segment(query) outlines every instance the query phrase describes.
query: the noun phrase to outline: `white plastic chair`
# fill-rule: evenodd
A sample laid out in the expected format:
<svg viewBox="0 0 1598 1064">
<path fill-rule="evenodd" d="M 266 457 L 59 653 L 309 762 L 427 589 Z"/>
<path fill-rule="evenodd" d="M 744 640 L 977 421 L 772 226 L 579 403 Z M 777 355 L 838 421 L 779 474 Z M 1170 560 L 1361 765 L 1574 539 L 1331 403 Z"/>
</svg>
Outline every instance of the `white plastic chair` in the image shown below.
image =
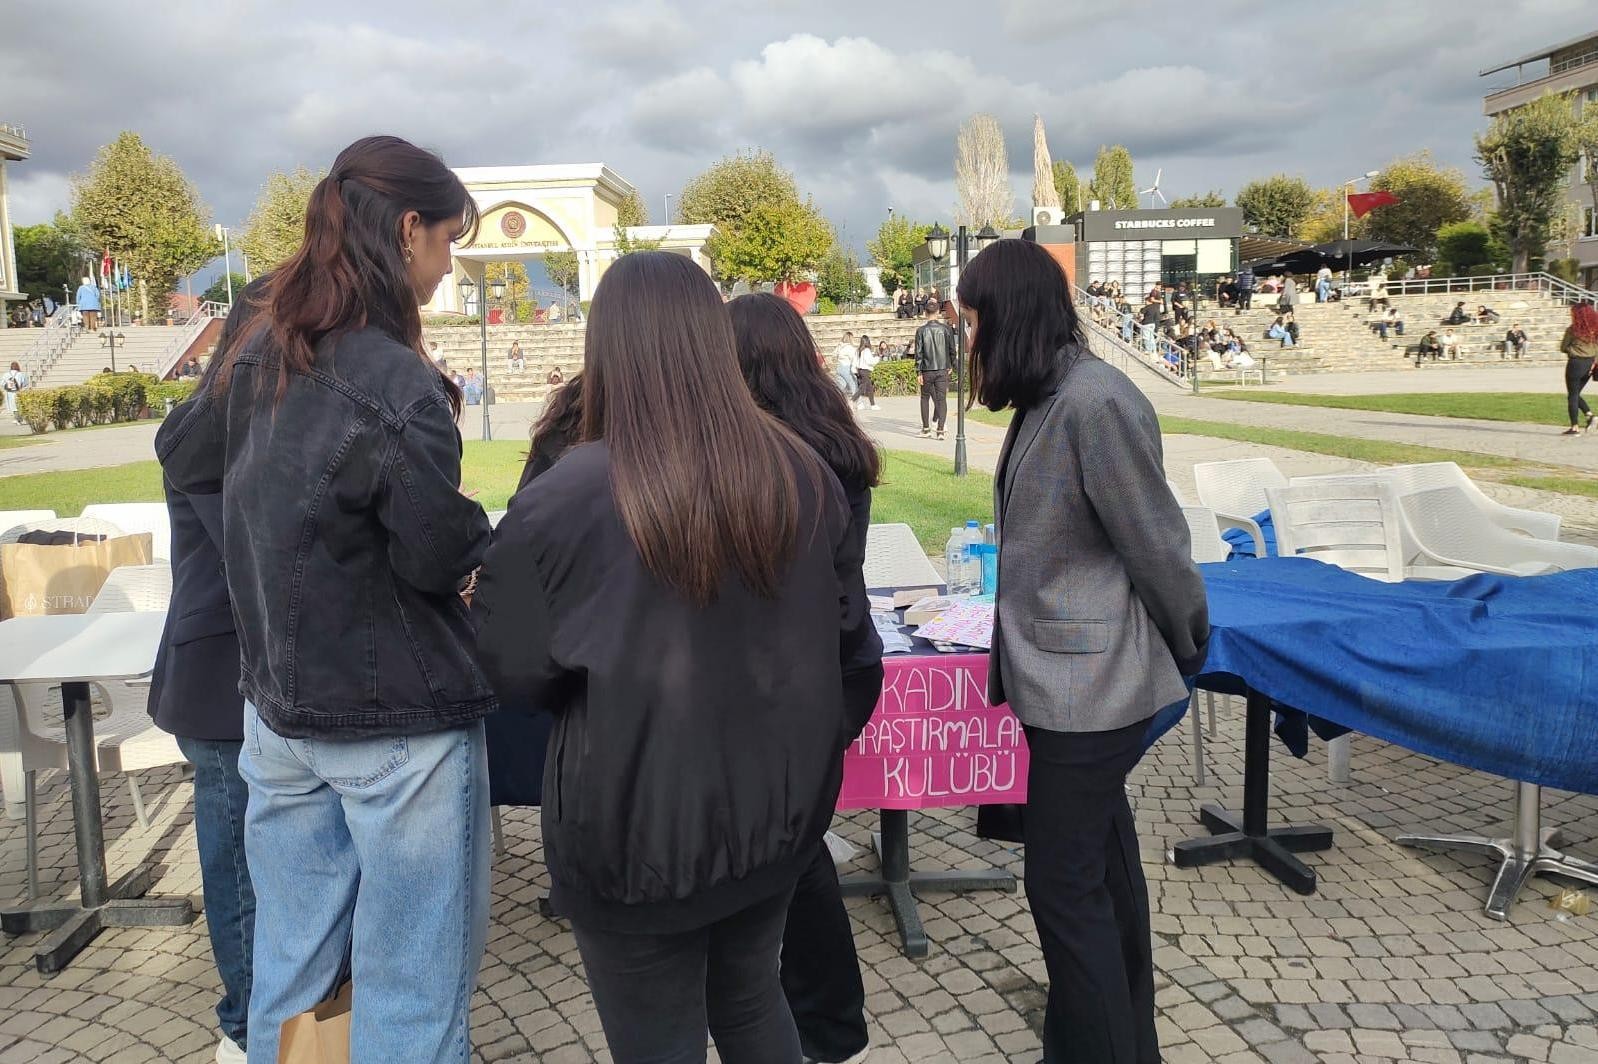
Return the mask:
<svg viewBox="0 0 1598 1064">
<path fill-rule="evenodd" d="M 1207 508 L 1184 506 L 1182 511 L 1190 532 L 1190 550 L 1192 559 L 1198 563 L 1225 562 L 1231 555 L 1231 546 L 1221 537 L 1216 514 Z M 1204 786 L 1207 780 L 1203 748 L 1203 727 L 1200 721 L 1197 700 L 1200 692 L 1195 689 L 1189 709 L 1191 724 L 1195 784 Z M 1216 715 L 1215 696 L 1213 692 L 1204 692 L 1208 714 L 1209 735 L 1214 736 L 1216 729 Z"/>
<path fill-rule="evenodd" d="M 1394 488 L 1379 478 L 1304 482 L 1265 489 L 1276 534 L 1278 554 L 1283 557 L 1306 556 L 1379 581 L 1398 582 L 1404 578 L 1404 560 L 1400 534 L 1400 516 Z"/>
<path fill-rule="evenodd" d="M 1529 576 L 1598 566 L 1598 548 L 1522 536 L 1482 519 L 1481 511 L 1466 492 L 1453 486 L 1402 494 L 1399 499 L 1404 521 L 1424 563 L 1486 573 L 1517 576 Z"/>
<path fill-rule="evenodd" d="M 1508 506 L 1498 502 L 1483 492 L 1455 462 L 1440 462 L 1394 466 L 1382 471 L 1393 483 L 1400 497 L 1436 488 L 1453 487 L 1463 492 L 1472 506 L 1496 528 L 1521 536 L 1539 540 L 1558 541 L 1562 521 L 1559 515 Z"/>
<path fill-rule="evenodd" d="M 57 519 L 55 510 L 39 509 L 37 510 L 10 510 L 0 511 L 0 533 L 8 532 L 16 526 L 29 524 Z"/>
<path fill-rule="evenodd" d="M 122 528 L 106 520 L 95 518 L 51 518 L 18 524 L 0 532 L 0 544 L 18 542 L 23 534 L 36 531 L 51 532 L 70 532 L 86 536 L 118 536 L 124 534 Z"/>
<path fill-rule="evenodd" d="M 171 537 L 170 518 L 166 505 L 162 503 L 123 503 L 119 504 L 93 504 L 85 506 L 81 516 L 108 521 L 117 526 L 126 534 L 152 533 L 152 558 L 170 563 Z"/>
<path fill-rule="evenodd" d="M 909 524 L 874 524 L 869 526 L 863 569 L 865 585 L 870 588 L 902 587 L 907 588 L 935 586 L 945 583 L 930 562 Z"/>
<path fill-rule="evenodd" d="M 98 772 L 123 772 L 127 777 L 136 816 L 142 826 L 148 826 L 148 815 L 134 773 L 143 769 L 181 763 L 185 760 L 173 737 L 154 726 L 147 712 L 148 684 L 142 683 L 91 684 L 95 717 L 96 760 Z M 0 749 L 20 755 L 27 850 L 28 897 L 38 894 L 36 773 L 67 768 L 64 725 L 57 686 L 37 683 L 9 684 L 13 706 L 0 709 Z M 165 611 L 171 595 L 171 569 L 163 565 L 121 567 L 113 571 L 86 613 Z"/>
<path fill-rule="evenodd" d="M 1271 488 L 1288 487 L 1288 479 L 1268 458 L 1258 458 L 1194 464 L 1193 471 L 1200 504 L 1222 514 L 1252 517 L 1269 509 L 1266 491 Z"/>
</svg>

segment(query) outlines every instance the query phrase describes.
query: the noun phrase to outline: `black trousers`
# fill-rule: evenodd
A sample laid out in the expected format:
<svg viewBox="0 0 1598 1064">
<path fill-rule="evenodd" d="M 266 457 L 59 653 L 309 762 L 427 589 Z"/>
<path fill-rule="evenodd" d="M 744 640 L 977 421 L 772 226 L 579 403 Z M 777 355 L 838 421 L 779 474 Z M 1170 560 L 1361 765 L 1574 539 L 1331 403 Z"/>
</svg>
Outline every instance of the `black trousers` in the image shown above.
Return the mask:
<svg viewBox="0 0 1598 1064">
<path fill-rule="evenodd" d="M 945 429 L 947 417 L 947 398 L 950 374 L 948 370 L 923 373 L 920 391 L 920 411 L 923 430 L 929 429 L 935 420 L 936 428 L 941 432 Z"/>
<path fill-rule="evenodd" d="M 801 1052 L 793 1019 L 784 998 L 777 969 L 790 893 L 785 891 L 707 927 L 677 934 L 627 934 L 575 923 L 573 928 L 594 1002 L 615 1064 L 703 1064 L 707 1059 L 707 1027 L 724 1064 L 800 1064 Z"/>
<path fill-rule="evenodd" d="M 856 370 L 858 397 L 867 399 L 870 403 L 875 404 L 876 400 L 876 387 L 872 373 L 868 370 Z"/>
<path fill-rule="evenodd" d="M 1050 982 L 1044 1029 L 1044 1064 L 1157 1064 L 1160 1058 L 1155 1027 L 1154 980 L 1148 893 L 1141 867 L 1135 827 L 1124 789 L 1126 777 L 1143 753 L 1147 721 L 1126 728 L 1102 733 L 1066 733 L 1026 727 L 1031 756 L 1025 824 L 1025 883 Z"/>
<path fill-rule="evenodd" d="M 1251 309 L 1253 290 L 1240 290 L 1238 294 L 1237 301 L 1238 308 L 1241 310 Z"/>
<path fill-rule="evenodd" d="M 851 927 L 841 896 L 836 868 L 826 845 L 817 844 L 814 857 L 800 877 L 788 909 L 781 953 L 781 981 L 805 1057 L 820 1062 L 845 1061 L 868 1046 L 869 1038 L 864 1010 L 865 994 Z"/>
<path fill-rule="evenodd" d="M 1565 381 L 1567 392 L 1567 406 L 1570 425 L 1574 427 L 1578 424 L 1579 415 L 1584 413 L 1590 415 L 1591 411 L 1581 393 L 1591 376 L 1594 365 L 1594 358 L 1569 357 L 1566 362 Z"/>
</svg>

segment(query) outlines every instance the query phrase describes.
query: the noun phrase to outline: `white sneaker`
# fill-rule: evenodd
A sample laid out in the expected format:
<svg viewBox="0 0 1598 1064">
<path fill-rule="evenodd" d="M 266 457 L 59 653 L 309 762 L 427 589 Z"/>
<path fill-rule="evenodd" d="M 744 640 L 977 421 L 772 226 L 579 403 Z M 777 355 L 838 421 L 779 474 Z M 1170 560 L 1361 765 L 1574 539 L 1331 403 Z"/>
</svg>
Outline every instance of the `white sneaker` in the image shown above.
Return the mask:
<svg viewBox="0 0 1598 1064">
<path fill-rule="evenodd" d="M 874 411 L 879 411 L 881 408 L 877 403 L 870 404 L 870 409 Z"/>
<path fill-rule="evenodd" d="M 870 1049 L 869 1045 L 857 1053 L 843 1061 L 837 1062 L 835 1064 L 863 1064 L 868 1058 Z M 807 1057 L 802 1058 L 804 1064 L 827 1064 L 827 1062 L 823 1062 Z"/>
<path fill-rule="evenodd" d="M 217 1064 L 247 1064 L 247 1056 L 246 1051 L 230 1038 L 223 1036 L 216 1050 L 214 1059 Z"/>
</svg>

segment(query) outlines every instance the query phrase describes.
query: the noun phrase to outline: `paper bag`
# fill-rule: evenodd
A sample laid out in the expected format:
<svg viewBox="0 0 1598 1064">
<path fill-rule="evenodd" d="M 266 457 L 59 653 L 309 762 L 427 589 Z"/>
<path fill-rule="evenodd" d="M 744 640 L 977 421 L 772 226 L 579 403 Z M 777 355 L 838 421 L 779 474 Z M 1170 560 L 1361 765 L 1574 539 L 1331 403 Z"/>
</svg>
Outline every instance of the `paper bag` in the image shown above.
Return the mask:
<svg viewBox="0 0 1598 1064">
<path fill-rule="evenodd" d="M 350 1064 L 350 1050 L 351 1014 L 353 983 L 346 982 L 331 999 L 285 1021 L 280 1032 L 278 1064 Z"/>
<path fill-rule="evenodd" d="M 97 540 L 84 540 L 72 545 L 40 545 L 16 543 L 0 544 L 0 620 L 21 616 L 85 613 L 113 569 L 124 565 L 151 565 L 154 540 L 149 532 Z"/>
</svg>

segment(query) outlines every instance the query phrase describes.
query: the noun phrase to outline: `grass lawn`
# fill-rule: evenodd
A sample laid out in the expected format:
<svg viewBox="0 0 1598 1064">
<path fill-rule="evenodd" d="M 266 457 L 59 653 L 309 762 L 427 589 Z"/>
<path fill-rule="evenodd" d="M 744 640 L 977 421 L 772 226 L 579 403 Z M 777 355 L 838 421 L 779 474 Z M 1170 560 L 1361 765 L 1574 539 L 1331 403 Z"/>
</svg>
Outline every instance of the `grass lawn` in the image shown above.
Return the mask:
<svg viewBox="0 0 1598 1064">
<path fill-rule="evenodd" d="M 929 553 L 941 552 L 950 529 L 972 518 L 985 522 L 992 520 L 992 477 L 974 470 L 966 478 L 955 478 L 946 458 L 909 452 L 887 452 L 883 483 L 874 494 L 873 520 L 880 523 L 901 522 L 910 524 Z M 159 501 L 163 498 L 159 466 L 154 460 L 94 469 L 0 477 L 0 509 L 52 509 L 62 516 L 75 516 L 89 503 Z M 464 488 L 478 492 L 477 500 L 489 511 L 503 509 L 520 476 L 527 444 L 517 441 L 466 442 L 463 466 Z"/>
<path fill-rule="evenodd" d="M 1502 478 L 1503 482 L 1523 487 L 1567 494 L 1598 498 L 1598 478 L 1539 476 L 1509 476 Z"/>
<path fill-rule="evenodd" d="M 1563 397 L 1552 389 L 1545 393 L 1410 393 L 1350 396 L 1294 393 L 1239 389 L 1204 392 L 1205 397 L 1251 402 L 1513 422 L 1564 426 L 1567 422 Z"/>
<path fill-rule="evenodd" d="M 1483 469 L 1512 467 L 1521 464 L 1514 459 L 1492 455 L 1375 440 L 1342 437 L 1324 434 L 1168 416 L 1161 416 L 1161 430 L 1168 435 L 1192 435 L 1226 439 L 1380 464 L 1401 464 L 1450 461 L 1467 468 Z M 1007 426 L 1011 418 L 1010 410 L 995 414 L 978 408 L 967 415 L 975 420 L 994 425 Z"/>
<path fill-rule="evenodd" d="M 31 445 L 43 442 L 46 437 L 42 435 L 32 434 L 28 435 L 0 435 L 0 449 L 13 448 Z"/>
</svg>

